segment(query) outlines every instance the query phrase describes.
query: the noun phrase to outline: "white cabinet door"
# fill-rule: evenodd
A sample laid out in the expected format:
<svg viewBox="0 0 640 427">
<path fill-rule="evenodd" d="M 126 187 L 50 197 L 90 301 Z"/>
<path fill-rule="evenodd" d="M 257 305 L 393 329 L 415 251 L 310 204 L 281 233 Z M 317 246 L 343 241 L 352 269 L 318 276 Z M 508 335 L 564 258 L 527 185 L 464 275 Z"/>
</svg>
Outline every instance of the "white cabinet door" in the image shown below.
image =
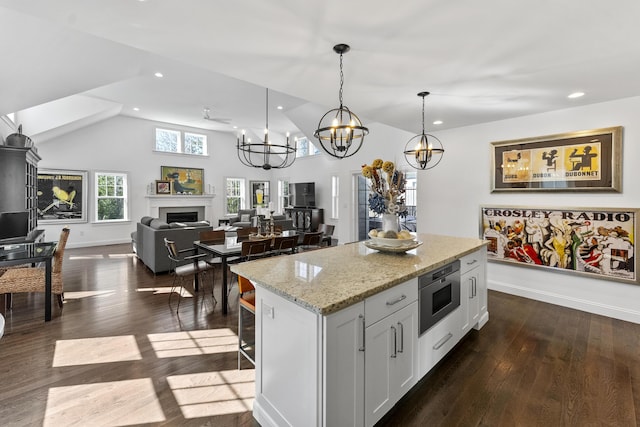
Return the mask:
<svg viewBox="0 0 640 427">
<path fill-rule="evenodd" d="M 392 315 L 366 328 L 365 339 L 365 426 L 371 426 L 393 407 L 395 403 L 393 399 L 391 370 L 394 340 L 394 330 L 390 327 L 394 324 Z"/>
<path fill-rule="evenodd" d="M 397 393 L 395 401 L 397 401 L 417 383 L 419 375 L 419 364 L 417 348 L 418 326 L 418 302 L 417 301 L 397 312 L 394 316 L 396 331 L 396 357 L 392 364 L 392 387 Z"/>
<path fill-rule="evenodd" d="M 364 301 L 323 318 L 324 319 L 325 355 L 323 363 L 324 377 L 324 392 L 323 425 L 328 426 L 364 426 L 364 392 L 365 388 L 364 379 L 365 354 L 364 349 Z"/>
<path fill-rule="evenodd" d="M 478 320 L 474 327 L 479 330 L 487 322 L 489 317 L 487 300 L 488 296 L 486 276 L 486 250 L 483 248 L 480 252 L 480 265 L 477 269 L 477 279 L 476 288 L 479 310 Z"/>
<path fill-rule="evenodd" d="M 392 408 L 395 404 L 418 380 L 419 365 L 417 349 L 418 319 L 418 303 L 415 301 L 409 305 L 366 328 L 365 339 L 365 426 L 372 426 L 386 413 Z"/>
</svg>

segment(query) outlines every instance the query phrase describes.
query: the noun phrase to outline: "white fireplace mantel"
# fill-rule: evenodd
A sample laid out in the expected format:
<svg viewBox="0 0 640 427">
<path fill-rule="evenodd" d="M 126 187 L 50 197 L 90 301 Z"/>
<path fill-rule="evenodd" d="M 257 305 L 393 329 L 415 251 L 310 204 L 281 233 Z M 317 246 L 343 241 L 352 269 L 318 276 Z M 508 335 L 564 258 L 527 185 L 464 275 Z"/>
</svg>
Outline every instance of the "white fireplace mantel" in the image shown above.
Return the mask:
<svg viewBox="0 0 640 427">
<path fill-rule="evenodd" d="M 195 207 L 204 206 L 205 219 L 213 223 L 213 209 L 212 211 L 214 194 L 207 194 L 205 195 L 149 195 L 145 196 L 147 203 L 147 207 L 148 215 L 155 218 L 159 218 L 159 208 L 176 207 Z"/>
</svg>

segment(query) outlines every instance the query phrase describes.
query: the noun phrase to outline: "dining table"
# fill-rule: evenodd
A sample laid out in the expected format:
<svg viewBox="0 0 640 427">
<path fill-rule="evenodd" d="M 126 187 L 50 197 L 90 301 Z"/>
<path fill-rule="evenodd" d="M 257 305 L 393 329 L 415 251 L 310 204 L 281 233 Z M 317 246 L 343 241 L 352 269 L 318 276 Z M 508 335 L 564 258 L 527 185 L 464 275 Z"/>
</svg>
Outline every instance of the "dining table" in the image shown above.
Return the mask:
<svg viewBox="0 0 640 427">
<path fill-rule="evenodd" d="M 57 244 L 57 242 L 29 242 L 25 243 L 11 244 L 0 245 L 0 267 L 9 267 L 17 265 L 26 264 L 34 265 L 43 262 L 45 263 L 45 321 L 51 321 L 52 277 L 52 261 Z"/>
<path fill-rule="evenodd" d="M 228 262 L 229 258 L 241 256 L 242 252 L 242 242 L 235 233 L 231 233 L 225 237 L 224 242 L 207 242 L 198 240 L 194 242 L 195 253 L 205 253 L 215 257 L 221 258 L 222 274 L 222 312 L 225 316 L 228 311 L 228 291 L 227 278 Z M 249 235 L 248 240 L 266 239 L 271 238 L 272 240 L 277 236 L 259 235 Z M 286 236 L 299 235 L 298 231 L 292 230 L 281 232 L 279 235 Z M 196 274 L 194 281 L 194 287 L 197 292 L 198 289 L 198 278 Z"/>
</svg>

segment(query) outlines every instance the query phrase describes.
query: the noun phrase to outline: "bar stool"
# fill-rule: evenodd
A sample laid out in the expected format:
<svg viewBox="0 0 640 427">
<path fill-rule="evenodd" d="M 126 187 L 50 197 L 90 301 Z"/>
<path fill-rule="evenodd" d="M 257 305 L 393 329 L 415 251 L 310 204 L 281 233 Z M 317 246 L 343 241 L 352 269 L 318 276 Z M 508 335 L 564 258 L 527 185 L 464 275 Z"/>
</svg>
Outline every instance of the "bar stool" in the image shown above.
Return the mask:
<svg viewBox="0 0 640 427">
<path fill-rule="evenodd" d="M 243 311 L 250 313 L 255 317 L 255 288 L 249 280 L 242 276 L 238 276 L 239 301 L 238 322 L 238 337 L 239 341 L 238 354 L 238 370 L 241 370 L 241 356 L 243 356 L 255 366 L 255 331 L 252 339 L 248 341 L 245 340 L 244 332 Z"/>
</svg>

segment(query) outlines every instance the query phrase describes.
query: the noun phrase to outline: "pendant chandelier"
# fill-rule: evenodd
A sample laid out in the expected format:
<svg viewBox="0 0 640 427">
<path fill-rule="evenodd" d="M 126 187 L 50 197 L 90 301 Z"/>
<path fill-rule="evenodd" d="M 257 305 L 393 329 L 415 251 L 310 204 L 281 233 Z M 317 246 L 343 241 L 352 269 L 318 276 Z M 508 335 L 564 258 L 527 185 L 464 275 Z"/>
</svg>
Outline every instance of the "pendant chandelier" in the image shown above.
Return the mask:
<svg viewBox="0 0 640 427">
<path fill-rule="evenodd" d="M 343 44 L 339 44 L 334 46 L 333 50 L 340 55 L 340 74 L 339 107 L 329 111 L 322 116 L 314 135 L 319 141 L 325 152 L 332 156 L 340 159 L 352 156 L 361 148 L 364 138 L 369 132 L 368 128 L 364 127 L 356 114 L 343 105 L 343 85 L 344 81 L 343 66 L 343 54 L 350 50 L 350 46 Z"/>
<path fill-rule="evenodd" d="M 291 146 L 288 131 L 286 135 L 286 144 L 274 144 L 269 140 L 268 117 L 268 87 L 266 90 L 266 124 L 264 136 L 264 141 L 256 143 L 252 143 L 250 138 L 245 140 L 245 130 L 242 131 L 242 138 L 238 137 L 237 142 L 237 152 L 239 160 L 246 166 L 257 168 L 261 168 L 265 170 L 285 168 L 291 166 L 294 162 L 296 158 L 296 140 Z"/>
<path fill-rule="evenodd" d="M 432 135 L 425 133 L 425 98 L 430 92 L 421 92 L 416 95 L 422 98 L 422 133 L 411 138 L 406 144 L 404 152 L 405 158 L 409 165 L 416 169 L 425 170 L 433 168 L 441 161 L 444 151 L 442 144 L 438 138 Z"/>
</svg>

